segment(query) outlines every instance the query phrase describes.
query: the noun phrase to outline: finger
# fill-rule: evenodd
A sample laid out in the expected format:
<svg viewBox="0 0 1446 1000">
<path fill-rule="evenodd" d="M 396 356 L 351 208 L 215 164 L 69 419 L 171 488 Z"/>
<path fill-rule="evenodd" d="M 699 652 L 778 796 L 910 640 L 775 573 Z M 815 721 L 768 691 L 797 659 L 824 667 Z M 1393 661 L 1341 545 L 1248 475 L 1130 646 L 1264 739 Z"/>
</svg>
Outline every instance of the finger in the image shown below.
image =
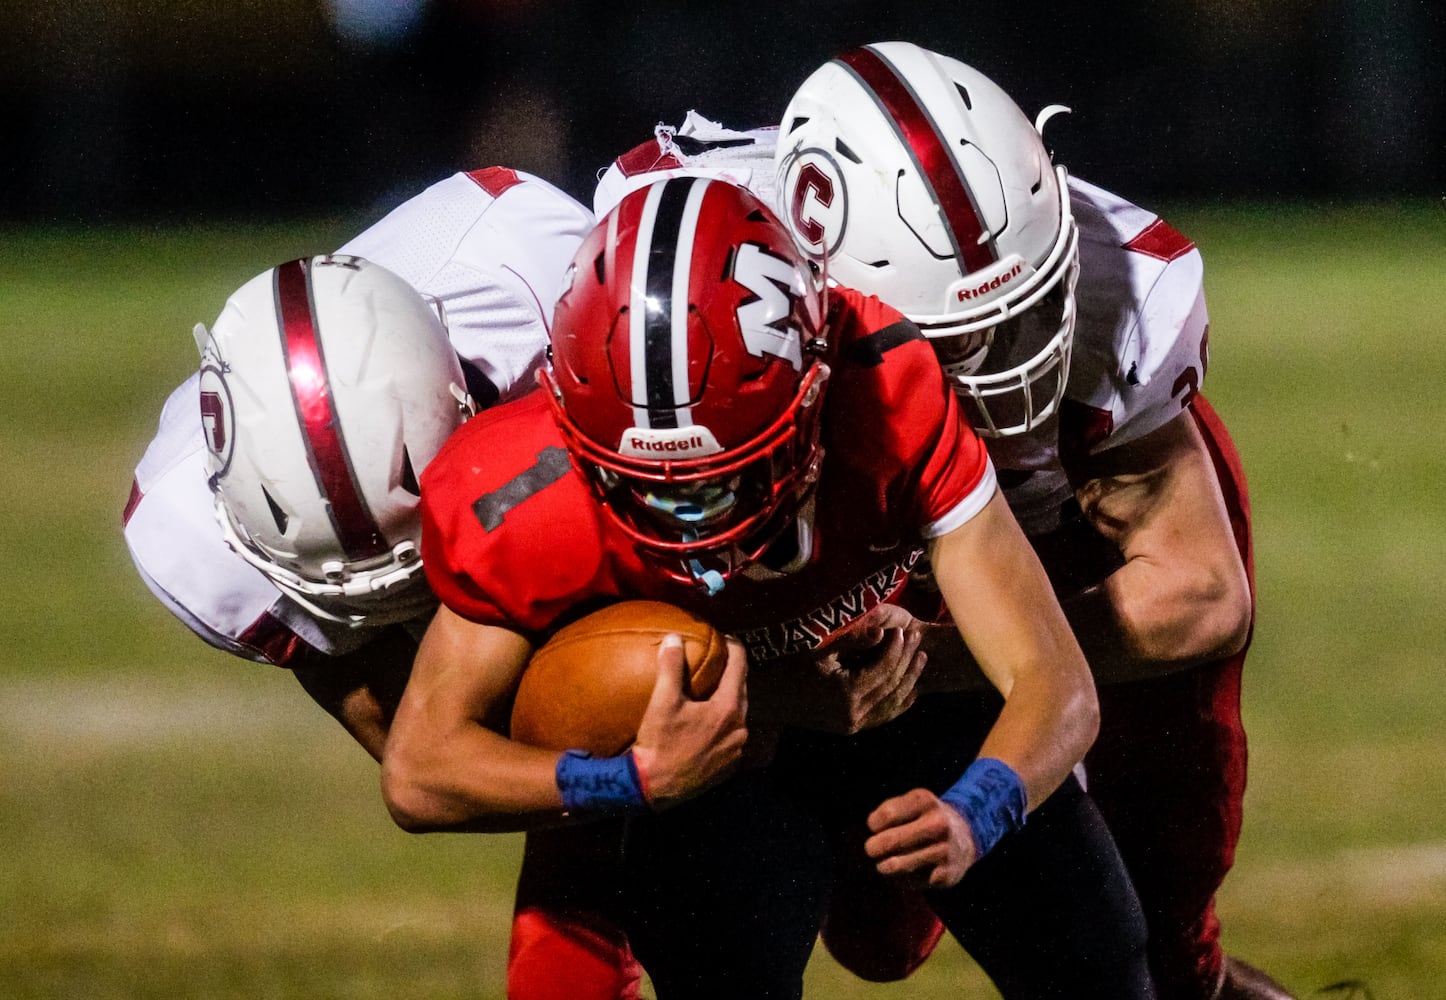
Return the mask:
<svg viewBox="0 0 1446 1000">
<path fill-rule="evenodd" d="M 670 633 L 663 637 L 658 650 L 657 659 L 658 670 L 649 704 L 674 705 L 685 700 L 684 683 L 687 667 L 682 637 L 678 634 Z"/>
<path fill-rule="evenodd" d="M 907 857 L 889 858 L 876 863 L 875 870 L 882 876 L 892 879 L 901 879 L 907 884 L 921 887 L 930 885 L 939 866 L 935 859 L 926 855 L 912 855 Z"/>
<path fill-rule="evenodd" d="M 868 650 L 883 641 L 886 628 L 876 625 L 856 626 L 838 636 L 828 647 L 831 653 L 848 653 Z"/>
<path fill-rule="evenodd" d="M 745 697 L 745 685 L 748 663 L 748 658 L 746 649 L 741 642 L 732 637 L 727 637 L 727 661 L 717 689 L 712 697 L 716 698 L 721 692 L 740 701 Z"/>
<path fill-rule="evenodd" d="M 935 872 L 947 866 L 948 856 L 946 845 L 932 844 L 919 849 L 899 852 L 880 857 L 875 857 L 875 870 L 881 875 L 892 878 L 905 877 L 920 884 L 931 882 Z"/>
<path fill-rule="evenodd" d="M 915 628 L 902 629 L 903 646 L 904 656 L 911 657 L 919 650 L 924 634 L 922 630 Z"/>
<path fill-rule="evenodd" d="M 891 827 L 874 834 L 865 841 L 865 851 L 872 858 L 876 859 L 930 849 L 942 844 L 947 848 L 949 833 L 947 824 L 931 814 L 911 822 Z"/>
<path fill-rule="evenodd" d="M 927 654 L 921 651 L 915 651 L 908 657 L 906 670 L 894 692 L 896 704 L 912 704 L 917 694 L 917 687 L 927 664 Z"/>
<path fill-rule="evenodd" d="M 833 677 L 842 673 L 846 670 L 842 665 L 837 654 L 831 651 L 827 655 L 823 655 L 813 661 L 815 668 L 822 677 Z"/>
<path fill-rule="evenodd" d="M 916 789 L 903 795 L 893 797 L 884 801 L 867 817 L 866 824 L 871 832 L 878 833 L 889 828 L 912 822 L 927 812 L 933 798 L 926 790 Z"/>
<path fill-rule="evenodd" d="M 863 620 L 874 626 L 881 628 L 897 628 L 906 627 L 913 624 L 915 620 L 912 614 L 903 608 L 893 604 L 885 603 L 876 606 L 867 614 Z"/>
<path fill-rule="evenodd" d="M 918 695 L 916 685 L 918 678 L 916 674 L 912 679 L 907 679 L 895 687 L 886 698 L 875 704 L 867 714 L 860 727 L 862 729 L 873 728 L 891 721 L 897 718 L 914 705 Z"/>
<path fill-rule="evenodd" d="M 930 889 L 947 889 L 958 883 L 959 879 L 963 877 L 961 872 L 957 876 L 948 864 L 938 864 L 928 874 L 927 883 Z"/>
<path fill-rule="evenodd" d="M 907 678 L 911 663 L 914 658 L 914 650 L 908 648 L 908 637 L 902 629 L 889 629 L 889 638 L 888 647 L 883 654 L 889 658 L 888 679 L 895 688 Z"/>
<path fill-rule="evenodd" d="M 883 640 L 873 648 L 874 654 L 872 661 L 862 668 L 851 672 L 850 677 L 856 694 L 868 698 L 883 698 L 898 685 L 909 665 L 909 660 L 900 656 L 903 640 L 899 629 L 890 629 L 885 631 Z"/>
</svg>

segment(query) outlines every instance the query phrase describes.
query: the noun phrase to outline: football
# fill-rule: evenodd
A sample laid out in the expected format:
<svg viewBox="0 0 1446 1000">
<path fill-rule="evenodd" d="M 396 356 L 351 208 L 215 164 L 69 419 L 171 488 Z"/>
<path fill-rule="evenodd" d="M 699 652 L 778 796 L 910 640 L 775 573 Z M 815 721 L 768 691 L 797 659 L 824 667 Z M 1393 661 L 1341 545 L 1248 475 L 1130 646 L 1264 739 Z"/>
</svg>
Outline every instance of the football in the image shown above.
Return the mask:
<svg viewBox="0 0 1446 1000">
<path fill-rule="evenodd" d="M 728 658 L 725 637 L 705 621 L 678 607 L 660 602 L 637 600 L 620 602 L 586 616 L 561 629 L 532 655 L 519 684 L 511 715 L 511 738 L 521 743 L 555 750 L 580 749 L 601 756 L 617 755 L 633 743 L 657 676 L 657 652 L 665 635 L 673 632 L 682 636 L 688 673 L 684 692 L 695 699 L 707 698 L 717 687 Z"/>
</svg>

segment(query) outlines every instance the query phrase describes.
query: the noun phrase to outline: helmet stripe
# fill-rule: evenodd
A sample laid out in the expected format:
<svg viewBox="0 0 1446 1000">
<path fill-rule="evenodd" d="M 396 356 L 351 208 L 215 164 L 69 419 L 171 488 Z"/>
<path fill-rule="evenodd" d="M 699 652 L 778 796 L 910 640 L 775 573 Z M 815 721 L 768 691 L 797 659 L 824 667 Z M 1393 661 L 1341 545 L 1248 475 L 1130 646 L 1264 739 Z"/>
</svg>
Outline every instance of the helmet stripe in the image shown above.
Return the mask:
<svg viewBox="0 0 1446 1000">
<path fill-rule="evenodd" d="M 712 181 L 704 179 L 694 179 L 686 182 L 686 200 L 680 221 L 673 278 L 672 299 L 672 365 L 671 380 L 679 426 L 692 426 L 691 392 L 688 374 L 689 365 L 688 338 L 691 295 L 690 284 L 693 268 L 692 263 L 699 217 L 704 196 Z"/>
<path fill-rule="evenodd" d="M 387 545 L 377 524 L 361 498 L 333 407 L 312 295 L 309 260 L 301 259 L 276 267 L 274 280 L 276 307 L 280 322 L 281 341 L 291 392 L 310 467 L 343 551 L 350 560 L 365 559 L 386 553 Z"/>
<path fill-rule="evenodd" d="M 968 275 L 997 261 L 997 251 L 977 205 L 943 136 L 922 102 L 895 68 L 872 48 L 864 47 L 840 55 L 837 59 L 860 83 L 880 108 L 913 159 L 939 210 L 963 273 Z"/>
<path fill-rule="evenodd" d="M 630 371 L 632 377 L 635 427 L 670 428 L 692 425 L 687 374 L 688 285 L 699 207 L 708 182 L 690 178 L 665 181 L 649 191 L 642 210 L 633 266 L 633 300 L 630 312 Z"/>
</svg>

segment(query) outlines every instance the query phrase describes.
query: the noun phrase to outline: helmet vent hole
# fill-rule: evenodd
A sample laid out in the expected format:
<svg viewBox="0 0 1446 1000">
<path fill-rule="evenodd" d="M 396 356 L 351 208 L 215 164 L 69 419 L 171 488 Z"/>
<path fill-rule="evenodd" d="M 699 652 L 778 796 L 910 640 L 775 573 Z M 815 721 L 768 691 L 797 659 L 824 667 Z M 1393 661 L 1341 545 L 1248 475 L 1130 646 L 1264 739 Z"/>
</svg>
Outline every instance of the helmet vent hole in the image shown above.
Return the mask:
<svg viewBox="0 0 1446 1000">
<path fill-rule="evenodd" d="M 599 285 L 604 285 L 606 282 L 605 257 L 604 253 L 599 253 L 596 257 L 594 263 L 594 269 Z"/>
<path fill-rule="evenodd" d="M 758 223 L 766 221 L 765 217 L 762 211 L 758 209 L 755 209 L 746 216 L 746 220 L 754 223 Z"/>
<path fill-rule="evenodd" d="M 404 447 L 402 458 L 402 480 L 401 484 L 403 489 L 415 496 L 420 496 L 420 488 L 411 458 L 408 450 Z"/>
<path fill-rule="evenodd" d="M 807 123 L 810 119 L 806 117 L 795 117 L 789 124 L 786 132 L 791 134 L 791 133 Z"/>
<path fill-rule="evenodd" d="M 861 164 L 862 161 L 858 154 L 854 152 L 851 148 L 840 139 L 836 139 L 835 144 L 836 150 L 843 156 L 856 164 Z"/>
<path fill-rule="evenodd" d="M 284 535 L 290 519 L 263 485 L 262 491 L 278 531 Z"/>
<path fill-rule="evenodd" d="M 956 82 L 956 88 L 967 110 L 972 110 L 972 101 L 967 90 L 963 85 Z"/>
</svg>

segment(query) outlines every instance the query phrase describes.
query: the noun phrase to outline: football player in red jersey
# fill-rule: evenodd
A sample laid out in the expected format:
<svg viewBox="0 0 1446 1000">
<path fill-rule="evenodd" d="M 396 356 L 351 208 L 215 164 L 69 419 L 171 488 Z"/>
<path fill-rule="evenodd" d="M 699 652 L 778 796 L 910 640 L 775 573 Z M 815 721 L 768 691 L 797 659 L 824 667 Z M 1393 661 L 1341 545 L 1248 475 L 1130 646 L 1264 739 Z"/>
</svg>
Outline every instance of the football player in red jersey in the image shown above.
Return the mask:
<svg viewBox="0 0 1446 1000">
<path fill-rule="evenodd" d="M 544 391 L 471 421 L 443 450 L 423 477 L 424 551 L 428 576 L 443 604 L 424 639 L 383 757 L 383 791 L 395 818 L 407 830 L 524 828 L 623 815 L 621 913 L 634 946 L 663 996 L 797 996 L 826 895 L 838 827 L 830 810 L 847 811 L 871 832 L 866 849 L 880 873 L 925 887 L 950 928 L 971 929 L 969 879 L 1054 820 L 1044 815 L 1052 801 L 1075 830 L 1088 826 L 1092 809 L 1071 778 L 1097 723 L 1087 668 L 1038 563 L 998 493 L 990 460 L 960 414 L 919 331 L 890 308 L 842 288 L 824 295 L 781 224 L 746 191 L 716 181 L 687 179 L 660 183 L 628 195 L 584 242 L 554 320 Z M 554 628 L 597 604 L 641 596 L 688 606 L 739 638 L 750 654 L 749 747 L 776 743 L 773 764 L 719 780 L 740 759 L 744 734 L 740 662 L 709 701 L 686 702 L 665 668 L 631 751 L 612 759 L 522 747 L 504 737 L 506 704 L 533 648 Z M 1002 698 L 972 745 L 964 719 L 944 751 L 930 755 L 886 725 L 860 737 L 822 737 L 806 730 L 833 680 L 812 669 L 817 652 L 880 604 L 930 599 L 917 574 L 922 544 L 963 640 Z M 1115 897 L 1098 937 L 1117 943 L 1074 965 L 1041 950 L 1006 995 L 1152 997 L 1132 896 Z M 1108 839 L 1060 862 L 1059 877 L 1110 889 Z"/>
<path fill-rule="evenodd" d="M 801 245 L 840 281 L 879 296 L 920 324 L 978 433 L 987 437 L 1005 495 L 1040 554 L 1100 685 L 1101 735 L 1086 760 L 1090 791 L 1109 823 L 1146 909 L 1153 969 L 1162 998 L 1287 1000 L 1289 993 L 1262 973 L 1222 953 L 1213 898 L 1233 860 L 1240 829 L 1246 758 L 1239 681 L 1255 615 L 1249 505 L 1242 465 L 1223 423 L 1199 392 L 1208 359 L 1200 255 L 1193 244 L 1160 218 L 1052 166 L 1039 132 L 1058 107 L 1045 109 L 1033 124 L 998 86 L 968 65 L 897 41 L 851 50 L 813 73 L 793 96 L 778 132 L 776 179 L 780 209 Z"/>
</svg>

